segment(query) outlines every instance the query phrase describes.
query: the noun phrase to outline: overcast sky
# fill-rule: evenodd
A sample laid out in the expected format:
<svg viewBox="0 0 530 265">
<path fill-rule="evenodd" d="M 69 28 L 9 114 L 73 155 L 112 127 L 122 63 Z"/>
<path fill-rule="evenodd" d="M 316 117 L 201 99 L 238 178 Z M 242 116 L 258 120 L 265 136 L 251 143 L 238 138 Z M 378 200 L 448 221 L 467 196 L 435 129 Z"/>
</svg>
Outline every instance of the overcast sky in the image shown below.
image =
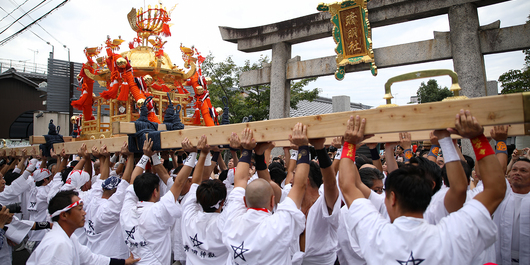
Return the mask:
<svg viewBox="0 0 530 265">
<path fill-rule="evenodd" d="M 62 45 L 69 46 L 71 61 L 84 62 L 83 48 L 101 45 L 105 41 L 107 34 L 116 39 L 119 35 L 126 41 L 122 46 L 121 52 L 128 49 L 127 43 L 136 36 L 128 24 L 126 16 L 132 7 L 154 6 L 159 1 L 143 0 L 71 0 L 31 28 L 6 44 L 0 47 L 0 58 L 3 62 L 7 59 L 32 63 L 46 64 L 53 45 L 55 59 L 68 60 L 68 51 Z M 222 1 L 206 0 L 169 0 L 162 3 L 169 9 L 178 3 L 172 14 L 171 36 L 164 48 L 176 65 L 183 66 L 179 49 L 180 43 L 188 47 L 193 45 L 204 54 L 212 52 L 218 62 L 230 56 L 240 65 L 246 60 L 255 61 L 262 55 L 271 56 L 271 52 L 244 53 L 237 50 L 237 45 L 222 40 L 217 26 L 242 28 L 265 25 L 315 13 L 317 5 L 323 0 L 283 0 L 253 1 L 231 0 Z M 380 69 L 377 77 L 373 77 L 369 71 L 347 74 L 343 81 L 336 81 L 333 76 L 320 77 L 318 81 L 311 84 L 309 88 L 317 87 L 322 89 L 321 96 L 330 97 L 337 95 L 349 95 L 352 101 L 374 106 L 384 104 L 384 83 L 391 77 L 409 72 L 428 69 L 454 69 L 451 59 L 437 62 L 390 68 Z M 426 19 L 373 29 L 372 39 L 374 48 L 432 39 L 434 31 L 449 31 L 448 15 L 443 15 Z M 500 19 L 502 27 L 524 24 L 530 12 L 530 0 L 513 0 L 478 9 L 480 24 L 485 25 Z M 500 75 L 508 70 L 522 68 L 524 61 L 523 52 L 513 52 L 485 56 L 487 80 L 497 80 Z M 0 32 L 22 15 L 43 1 L 41 0 L 1 0 L 0 11 Z M 292 56 L 300 55 L 303 60 L 335 55 L 334 50 L 335 44 L 331 37 L 315 41 L 294 45 L 292 49 Z M 16 23 L 0 35 L 0 40 L 5 39 L 58 5 L 65 0 L 47 0 L 27 16 L 18 21 L 24 25 Z M 429 79 L 394 84 L 392 88 L 395 104 L 403 105 L 410 101 L 410 97 L 415 95 L 420 83 Z M 437 78 L 440 85 L 450 87 L 450 79 L 447 77 Z M 23 2 L 22 8 L 12 11 Z M 7 16 L 7 12 L 12 12 L 11 16 Z"/>
</svg>

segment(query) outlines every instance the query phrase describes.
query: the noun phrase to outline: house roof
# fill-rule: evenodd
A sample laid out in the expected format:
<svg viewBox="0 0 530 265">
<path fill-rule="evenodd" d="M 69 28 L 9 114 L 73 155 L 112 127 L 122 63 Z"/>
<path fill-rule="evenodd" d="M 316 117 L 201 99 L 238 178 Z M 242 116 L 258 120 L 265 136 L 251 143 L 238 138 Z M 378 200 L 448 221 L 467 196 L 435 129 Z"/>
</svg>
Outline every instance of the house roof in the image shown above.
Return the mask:
<svg viewBox="0 0 530 265">
<path fill-rule="evenodd" d="M 300 101 L 297 105 L 297 109 L 290 108 L 290 117 L 296 117 L 309 116 L 322 114 L 333 113 L 332 103 L 332 99 L 323 97 L 318 97 L 311 102 L 306 100 Z M 371 106 L 365 105 L 361 103 L 350 103 L 350 110 L 353 111 L 358 110 L 369 109 L 373 107 Z"/>
<path fill-rule="evenodd" d="M 0 74 L 0 79 L 13 78 L 23 82 L 39 90 L 39 84 L 35 82 L 39 79 L 46 80 L 46 79 L 45 75 L 33 74 L 24 73 L 18 72 L 13 68 L 10 68 L 10 69 Z"/>
</svg>

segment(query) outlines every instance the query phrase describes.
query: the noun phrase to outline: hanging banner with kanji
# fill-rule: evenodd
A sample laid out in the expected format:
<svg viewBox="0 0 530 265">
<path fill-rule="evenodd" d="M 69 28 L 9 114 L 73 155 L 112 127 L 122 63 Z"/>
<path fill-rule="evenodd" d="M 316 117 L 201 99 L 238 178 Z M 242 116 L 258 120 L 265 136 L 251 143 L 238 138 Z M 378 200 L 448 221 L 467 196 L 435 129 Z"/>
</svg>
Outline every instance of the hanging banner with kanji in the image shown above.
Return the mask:
<svg viewBox="0 0 530 265">
<path fill-rule="evenodd" d="M 373 51 L 372 49 L 371 30 L 368 18 L 367 0 L 349 0 L 330 4 L 320 3 L 316 10 L 330 12 L 331 16 L 331 21 L 334 25 L 333 32 L 333 36 L 334 40 L 337 45 L 335 49 L 337 56 L 336 60 L 337 68 L 335 74 L 336 80 L 343 80 L 345 73 L 345 66 L 363 63 L 370 63 L 370 68 L 373 76 L 377 75 L 377 68 L 375 64 Z"/>
</svg>

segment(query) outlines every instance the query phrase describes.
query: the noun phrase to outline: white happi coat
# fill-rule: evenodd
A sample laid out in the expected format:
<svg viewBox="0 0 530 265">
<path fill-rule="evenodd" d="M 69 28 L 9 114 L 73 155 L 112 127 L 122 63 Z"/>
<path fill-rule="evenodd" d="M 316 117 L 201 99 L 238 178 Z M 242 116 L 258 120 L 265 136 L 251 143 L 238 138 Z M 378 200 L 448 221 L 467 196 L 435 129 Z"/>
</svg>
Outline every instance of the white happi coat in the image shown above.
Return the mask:
<svg viewBox="0 0 530 265">
<path fill-rule="evenodd" d="M 452 213 L 435 225 L 428 224 L 424 219 L 401 216 L 392 223 L 382 217 L 367 199 L 357 199 L 351 205 L 348 211 L 348 215 L 345 219 L 347 228 L 352 240 L 359 244 L 361 253 L 368 264 L 421 264 L 469 264 L 475 255 L 495 243 L 497 230 L 488 211 L 483 204 L 476 200 L 472 200 L 464 205 L 459 211 Z"/>
<path fill-rule="evenodd" d="M 345 218 L 349 218 L 348 215 L 348 209 L 346 205 L 343 205 L 340 211 L 339 220 L 339 225 L 337 233 L 338 235 L 338 244 L 339 248 L 337 252 L 337 256 L 339 260 L 340 264 L 349 265 L 361 265 L 366 264 L 366 262 L 360 253 L 360 248 L 358 244 L 355 240 L 351 240 L 347 229 L 346 222 Z M 385 198 L 385 194 L 377 194 L 375 191 L 371 190 L 371 193 L 368 199 L 374 206 L 378 211 L 386 220 L 390 221 L 384 202 Z M 342 193 L 340 197 L 342 201 Z"/>
<path fill-rule="evenodd" d="M 121 180 L 114 194 L 108 199 L 100 198 L 93 198 L 88 208 L 87 206 L 85 228 L 88 241 L 87 245 L 93 253 L 105 255 L 112 258 L 125 259 L 129 258 L 129 250 L 123 237 L 122 230 L 120 223 L 120 214 L 123 204 L 127 187 L 129 186 L 129 182 Z M 101 181 L 97 181 L 93 189 L 97 189 L 102 190 Z"/>
<path fill-rule="evenodd" d="M 496 263 L 504 265 L 508 265 L 512 264 L 512 230 L 515 229 L 519 231 L 519 264 L 530 264 L 530 193 L 520 196 L 524 196 L 521 200 L 520 204 L 519 219 L 519 228 L 515 227 L 514 215 L 516 210 L 514 204 L 515 196 L 516 196 L 508 184 L 506 196 L 493 215 L 493 220 L 498 227 L 498 239 L 495 244 L 496 254 Z"/>
<path fill-rule="evenodd" d="M 170 264 L 171 256 L 171 235 L 170 230 L 173 224 L 175 218 L 180 218 L 182 212 L 180 204 L 176 202 L 172 192 L 167 192 L 157 203 L 140 201 L 139 203 L 132 184 L 127 189 L 123 206 L 120 217 L 120 223 L 122 227 L 122 231 L 125 241 L 135 258 L 142 258 L 136 265 L 149 264 Z"/>
<path fill-rule="evenodd" d="M 53 227 L 50 232 L 47 233 L 39 245 L 31 255 L 26 263 L 27 265 L 42 264 L 65 265 L 108 265 L 111 258 L 92 253 L 89 248 L 80 244 L 77 239 L 77 238 L 73 233 L 70 238 L 58 223 L 54 222 Z"/>
<path fill-rule="evenodd" d="M 207 213 L 203 211 L 201 206 L 197 201 L 196 192 L 199 185 L 194 183 L 191 186 L 186 199 L 182 201 L 183 213 L 181 222 L 182 240 L 183 246 L 186 256 L 186 264 L 226 264 L 229 251 L 223 243 L 222 236 L 222 228 L 220 225 L 225 222 L 219 220 L 226 217 L 226 212 L 220 213 Z"/>
<path fill-rule="evenodd" d="M 245 189 L 239 187 L 235 187 L 228 197 L 228 206 L 223 210 L 227 212 L 226 222 L 223 226 L 223 242 L 229 252 L 228 257 L 227 264 L 258 264 L 262 265 L 269 264 L 291 264 L 290 246 L 291 242 L 303 232 L 305 223 L 305 216 L 296 206 L 294 202 L 291 198 L 287 198 L 279 204 L 274 214 L 267 212 L 246 208 L 244 202 Z"/>
<path fill-rule="evenodd" d="M 324 192 L 324 185 L 320 186 L 319 193 L 320 196 L 310 208 L 308 212 L 305 233 L 305 252 L 299 252 L 293 259 L 293 264 L 295 264 L 299 256 L 301 264 L 308 265 L 317 265 L 334 264 L 337 258 L 338 243 L 337 232 L 339 224 L 339 218 L 341 201 L 339 196 L 336 200 L 330 216 L 325 199 Z M 295 240 L 291 247 L 299 251 L 299 241 L 299 237 L 296 237 L 298 240 Z"/>
</svg>

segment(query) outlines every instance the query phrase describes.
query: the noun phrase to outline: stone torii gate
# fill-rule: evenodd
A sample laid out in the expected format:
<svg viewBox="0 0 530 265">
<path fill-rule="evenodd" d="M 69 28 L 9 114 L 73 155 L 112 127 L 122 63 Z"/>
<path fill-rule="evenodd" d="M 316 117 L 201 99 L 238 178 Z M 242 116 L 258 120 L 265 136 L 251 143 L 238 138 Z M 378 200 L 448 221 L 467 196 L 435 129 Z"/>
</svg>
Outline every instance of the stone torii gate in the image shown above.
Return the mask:
<svg viewBox="0 0 530 265">
<path fill-rule="evenodd" d="M 444 14 L 448 14 L 450 32 L 434 32 L 434 39 L 374 49 L 375 60 L 378 68 L 384 68 L 449 59 L 453 59 L 454 70 L 458 73 L 462 95 L 472 98 L 487 95 L 484 55 L 525 49 L 530 48 L 530 23 L 500 29 L 500 21 L 480 27 L 476 8 L 508 1 L 504 0 L 418 0 L 414 1 L 404 0 L 373 0 L 368 3 L 369 19 L 372 28 L 395 24 Z M 272 49 L 272 61 L 271 66 L 242 73 L 240 77 L 240 85 L 244 87 L 271 83 L 270 103 L 276 107 L 270 109 L 269 119 L 275 119 L 289 117 L 290 81 L 303 78 L 333 75 L 336 69 L 335 56 L 302 61 L 297 57 L 291 59 L 291 45 L 332 36 L 333 25 L 330 21 L 330 13 L 318 13 L 263 26 L 239 29 L 219 26 L 223 40 L 237 44 L 240 51 L 247 52 L 254 52 Z M 346 72 L 352 72 L 369 70 L 369 63 L 346 66 Z"/>
</svg>

